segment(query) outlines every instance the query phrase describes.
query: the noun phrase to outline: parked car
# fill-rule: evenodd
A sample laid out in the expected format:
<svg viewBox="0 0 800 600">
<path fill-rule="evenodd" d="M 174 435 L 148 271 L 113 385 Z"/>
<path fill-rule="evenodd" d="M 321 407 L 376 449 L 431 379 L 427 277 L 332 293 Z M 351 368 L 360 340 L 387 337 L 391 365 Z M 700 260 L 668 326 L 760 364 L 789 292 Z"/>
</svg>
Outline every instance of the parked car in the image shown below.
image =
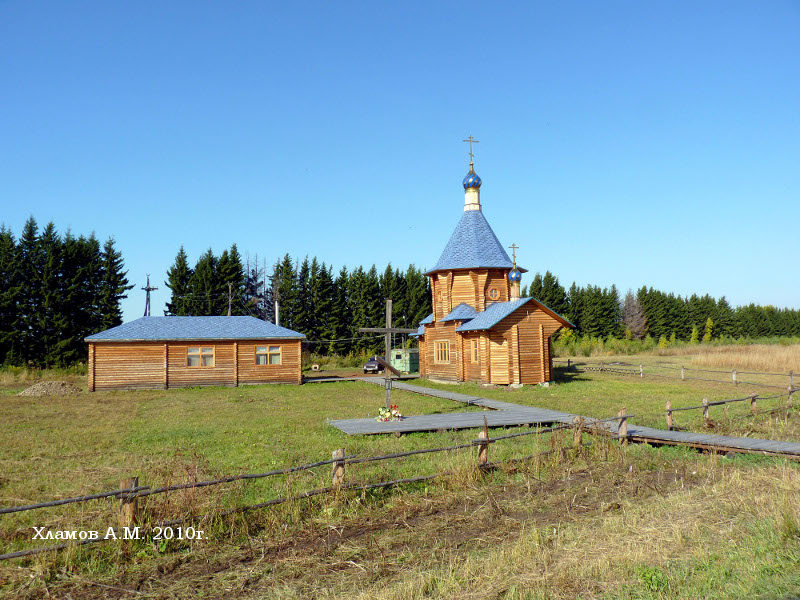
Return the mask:
<svg viewBox="0 0 800 600">
<path fill-rule="evenodd" d="M 378 362 L 377 357 L 373 356 L 364 364 L 363 369 L 364 374 L 374 373 L 376 374 L 384 371 L 384 366 Z"/>
</svg>

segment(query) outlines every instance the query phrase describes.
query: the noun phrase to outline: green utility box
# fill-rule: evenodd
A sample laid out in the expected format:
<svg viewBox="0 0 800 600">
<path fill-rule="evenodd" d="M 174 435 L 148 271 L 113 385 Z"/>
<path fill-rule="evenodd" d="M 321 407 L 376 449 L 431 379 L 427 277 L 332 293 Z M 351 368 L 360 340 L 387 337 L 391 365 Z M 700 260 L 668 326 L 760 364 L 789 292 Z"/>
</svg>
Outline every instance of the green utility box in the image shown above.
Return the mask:
<svg viewBox="0 0 800 600">
<path fill-rule="evenodd" d="M 407 373 L 415 372 L 419 372 L 419 352 L 418 348 L 399 348 L 391 350 L 390 361 L 391 366 L 399 371 Z"/>
</svg>

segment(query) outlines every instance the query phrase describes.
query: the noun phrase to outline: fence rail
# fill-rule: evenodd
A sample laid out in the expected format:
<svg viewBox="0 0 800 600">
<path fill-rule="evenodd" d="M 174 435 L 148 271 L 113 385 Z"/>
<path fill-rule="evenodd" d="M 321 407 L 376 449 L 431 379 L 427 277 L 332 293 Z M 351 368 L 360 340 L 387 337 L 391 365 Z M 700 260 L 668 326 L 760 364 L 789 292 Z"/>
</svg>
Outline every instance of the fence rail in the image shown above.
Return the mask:
<svg viewBox="0 0 800 600">
<path fill-rule="evenodd" d="M 774 377 L 789 377 L 789 383 L 788 388 L 794 388 L 795 373 L 791 371 L 785 373 L 729 370 L 712 370 L 670 365 L 649 365 L 639 364 L 638 369 L 633 365 L 620 364 L 616 362 L 612 363 L 585 361 L 577 361 L 569 359 L 553 359 L 554 362 L 566 363 L 567 369 L 574 369 L 580 371 L 605 372 L 626 375 L 633 375 L 657 377 L 669 379 L 691 380 L 721 383 L 729 382 L 735 385 L 749 385 L 782 389 L 787 389 L 787 386 L 768 383 L 740 380 L 739 375 L 750 375 Z M 692 371 L 700 373 L 717 373 L 730 375 L 730 380 L 686 376 L 687 371 Z M 652 372 L 652 369 L 680 370 L 680 375 L 676 377 Z"/>
<path fill-rule="evenodd" d="M 345 454 L 345 450 L 340 448 L 332 452 L 332 458 L 302 465 L 288 467 L 263 473 L 239 474 L 212 480 L 156 487 L 138 486 L 138 477 L 124 479 L 117 490 L 25 505 L 0 508 L 0 514 L 9 514 L 101 499 L 115 498 L 121 501 L 118 514 L 119 531 L 132 527 L 143 521 L 143 512 L 139 512 L 138 498 L 193 488 L 215 486 L 240 481 L 294 473 L 328 465 L 332 465 L 331 486 L 311 490 L 292 496 L 280 497 L 259 503 L 216 512 L 203 516 L 191 516 L 159 523 L 162 527 L 179 525 L 190 519 L 195 520 L 210 517 L 222 517 L 237 513 L 275 506 L 289 501 L 305 499 L 324 494 L 342 491 L 358 491 L 383 488 L 433 479 L 451 472 L 443 471 L 428 475 L 368 483 L 345 483 L 345 466 L 388 460 L 393 460 L 418 455 L 478 448 L 478 469 L 486 469 L 510 460 L 518 461 L 535 456 L 508 459 L 492 463 L 488 462 L 489 445 L 500 441 L 524 436 L 545 434 L 571 429 L 575 432 L 573 447 L 584 447 L 582 432 L 602 423 L 616 421 L 620 423 L 618 435 L 594 427 L 595 432 L 604 433 L 612 438 L 627 441 L 627 420 L 633 415 L 627 415 L 623 409 L 618 416 L 607 419 L 588 420 L 585 424 L 581 419 L 570 425 L 560 425 L 518 433 L 489 437 L 488 426 L 484 418 L 484 427 L 477 439 L 461 444 L 365 457 Z M 104 536 L 96 539 L 78 539 L 56 545 L 17 551 L 0 555 L 0 560 L 19 558 L 108 540 Z"/>
<path fill-rule="evenodd" d="M 750 401 L 750 417 L 760 413 L 757 404 L 759 400 L 763 401 L 767 400 L 780 399 L 785 397 L 788 399 L 786 405 L 781 405 L 768 411 L 761 411 L 762 414 L 784 411 L 784 422 L 788 421 L 789 416 L 793 407 L 793 394 L 800 390 L 800 388 L 789 388 L 787 392 L 783 394 L 777 394 L 769 396 L 760 396 L 756 394 L 752 394 L 746 397 L 713 401 L 703 398 L 702 403 L 696 406 L 681 407 L 673 408 L 670 400 L 668 400 L 665 405 L 667 427 L 669 431 L 675 429 L 673 418 L 673 413 L 683 411 L 702 410 L 703 414 L 703 422 L 706 427 L 710 425 L 709 409 L 714 406 L 724 406 L 726 419 L 728 415 L 728 405 L 734 403 Z"/>
</svg>

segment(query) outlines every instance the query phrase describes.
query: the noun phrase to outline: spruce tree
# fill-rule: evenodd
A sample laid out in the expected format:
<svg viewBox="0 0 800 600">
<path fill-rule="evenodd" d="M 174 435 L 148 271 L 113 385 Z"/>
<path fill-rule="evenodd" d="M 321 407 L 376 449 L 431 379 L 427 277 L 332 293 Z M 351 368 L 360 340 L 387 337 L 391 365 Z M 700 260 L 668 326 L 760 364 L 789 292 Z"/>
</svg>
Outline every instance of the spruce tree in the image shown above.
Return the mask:
<svg viewBox="0 0 800 600">
<path fill-rule="evenodd" d="M 278 314 L 276 320 L 278 325 L 295 330 L 294 315 L 296 299 L 295 280 L 295 271 L 293 263 L 287 252 L 282 260 L 275 264 L 272 277 L 274 290 L 274 298 L 278 305 Z"/>
<path fill-rule="evenodd" d="M 4 226 L 0 226 L 0 364 L 13 365 L 19 363 L 19 331 L 14 327 L 18 321 L 18 306 L 22 301 L 22 287 L 20 279 L 16 242 L 13 233 Z"/>
<path fill-rule="evenodd" d="M 295 304 L 293 312 L 293 328 L 302 333 L 307 335 L 310 340 L 313 333 L 313 308 L 310 295 L 310 274 L 311 266 L 307 256 L 299 265 L 295 277 L 296 289 Z"/>
<path fill-rule="evenodd" d="M 193 272 L 189 265 L 187 255 L 183 246 L 181 246 L 173 264 L 167 272 L 167 279 L 164 283 L 171 292 L 171 297 L 166 306 L 165 315 L 185 316 L 191 314 L 190 282 L 192 278 Z"/>
<path fill-rule="evenodd" d="M 101 256 L 101 285 L 98 303 L 102 327 L 106 329 L 120 325 L 122 321 L 122 314 L 120 306 L 120 300 L 127 298 L 127 292 L 134 287 L 128 283 L 127 272 L 124 268 L 124 262 L 121 254 L 115 247 L 113 238 L 109 238 L 104 244 Z"/>
<path fill-rule="evenodd" d="M 349 277 L 347 268 L 343 266 L 340 270 L 334 282 L 334 296 L 331 311 L 332 321 L 335 325 L 334 334 L 331 339 L 340 341 L 335 341 L 330 344 L 331 353 L 340 354 L 348 354 L 352 351 L 353 345 L 352 340 L 345 339 L 351 337 L 349 324 L 352 320 L 352 316 L 349 311 L 348 300 L 348 291 Z"/>
<path fill-rule="evenodd" d="M 222 313 L 220 309 L 223 297 L 223 292 L 219 282 L 217 264 L 217 260 L 210 248 L 198 259 L 189 282 L 189 313 L 194 316 L 218 316 Z M 227 300 L 227 289 L 224 295 Z"/>
<path fill-rule="evenodd" d="M 40 273 L 42 272 L 44 260 L 39 237 L 38 226 L 34 218 L 30 217 L 25 224 L 17 246 L 17 257 L 16 261 L 19 266 L 20 280 L 24 288 L 14 328 L 19 334 L 19 355 L 21 364 L 39 364 L 43 354 L 42 333 L 40 327 L 42 307 L 42 294 Z"/>
<path fill-rule="evenodd" d="M 219 314 L 227 314 L 230 303 L 230 315 L 242 315 L 251 313 L 245 307 L 243 298 L 245 293 L 246 277 L 245 270 L 237 247 L 234 243 L 230 249 L 223 252 L 218 264 L 218 276 L 220 289 L 222 294 L 219 309 Z"/>
<path fill-rule="evenodd" d="M 62 243 L 54 225 L 51 221 L 43 230 L 39 239 L 41 255 L 41 270 L 37 275 L 38 283 L 37 287 L 41 290 L 41 304 L 37 327 L 40 337 L 40 350 L 36 362 L 42 364 L 47 367 L 60 365 L 65 343 L 63 332 L 69 325 L 63 312 L 61 301 Z"/>
</svg>

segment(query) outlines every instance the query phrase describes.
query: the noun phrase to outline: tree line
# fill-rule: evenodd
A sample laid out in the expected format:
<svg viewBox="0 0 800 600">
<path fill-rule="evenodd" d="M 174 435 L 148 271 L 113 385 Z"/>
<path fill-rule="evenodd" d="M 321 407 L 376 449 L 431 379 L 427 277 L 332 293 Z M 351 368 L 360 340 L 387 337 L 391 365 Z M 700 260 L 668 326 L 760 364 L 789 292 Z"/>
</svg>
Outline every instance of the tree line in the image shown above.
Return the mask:
<svg viewBox="0 0 800 600">
<path fill-rule="evenodd" d="M 374 264 L 369 269 L 359 266 L 351 270 L 343 267 L 337 271 L 316 257 L 294 260 L 287 254 L 268 268 L 258 257 L 242 259 L 235 244 L 218 257 L 209 248 L 192 267 L 182 246 L 167 274 L 166 286 L 172 291 L 165 315 L 249 315 L 275 322 L 275 306 L 277 301 L 279 325 L 305 333 L 312 351 L 321 354 L 373 353 L 379 351 L 384 341 L 379 336 L 359 333 L 358 328 L 385 325 L 385 297 L 393 300 L 393 325 L 400 327 L 414 327 L 431 312 L 431 297 L 428 279 L 414 264 L 402 270 L 389 266 L 380 274 Z"/>
<path fill-rule="evenodd" d="M 41 230 L 32 216 L 25 224 L 18 240 L 6 226 L 0 226 L 0 363 L 8 365 L 64 366 L 85 360 L 87 352 L 84 337 L 122 323 L 120 301 L 132 287 L 128 282 L 121 253 L 115 248 L 114 240 L 110 237 L 102 246 L 94 234 L 77 237 L 68 231 L 62 236 L 51 221 Z"/>
<path fill-rule="evenodd" d="M 388 266 L 380 273 L 375 266 L 335 269 L 315 257 L 293 260 L 288 254 L 268 267 L 264 259 L 242 257 L 235 244 L 217 256 L 209 248 L 192 266 L 182 246 L 167 274 L 166 284 L 171 292 L 165 315 L 250 315 L 274 322 L 277 300 L 280 325 L 305 333 L 313 351 L 323 354 L 371 353 L 379 351 L 383 341 L 377 336 L 359 334 L 358 328 L 384 325 L 384 298 L 393 298 L 393 323 L 399 327 L 414 327 L 432 311 L 429 280 L 414 264 L 403 270 Z M 25 224 L 18 240 L 6 226 L 0 226 L 0 363 L 11 365 L 62 366 L 86 360 L 84 337 L 122 323 L 120 304 L 130 288 L 122 256 L 111 237 L 102 244 L 93 235 L 60 234 L 52 222 L 41 229 L 32 217 Z M 800 311 L 753 304 L 732 308 L 726 299 L 695 295 L 685 297 L 645 287 L 621 297 L 616 287 L 578 286 L 563 287 L 550 271 L 535 275 L 522 292 L 534 297 L 572 322 L 579 334 L 594 337 L 658 338 L 697 341 L 728 337 L 746 338 L 800 336 Z"/>
<path fill-rule="evenodd" d="M 722 337 L 735 338 L 749 338 L 791 336 L 800 336 L 800 310 L 751 304 L 733 308 L 725 297 L 716 299 L 707 294 L 703 296 L 695 294 L 685 297 L 644 286 L 635 292 L 629 290 L 622 299 L 616 287 L 580 286 L 573 283 L 568 291 L 559 283 L 558 278 L 548 271 L 543 276 L 537 273 L 529 286 L 523 289 L 523 294 L 535 297 L 556 312 L 564 316 L 576 326 L 576 333 L 593 337 L 626 337 L 630 339 L 642 339 L 646 337 L 691 341 L 708 341 Z"/>
</svg>

